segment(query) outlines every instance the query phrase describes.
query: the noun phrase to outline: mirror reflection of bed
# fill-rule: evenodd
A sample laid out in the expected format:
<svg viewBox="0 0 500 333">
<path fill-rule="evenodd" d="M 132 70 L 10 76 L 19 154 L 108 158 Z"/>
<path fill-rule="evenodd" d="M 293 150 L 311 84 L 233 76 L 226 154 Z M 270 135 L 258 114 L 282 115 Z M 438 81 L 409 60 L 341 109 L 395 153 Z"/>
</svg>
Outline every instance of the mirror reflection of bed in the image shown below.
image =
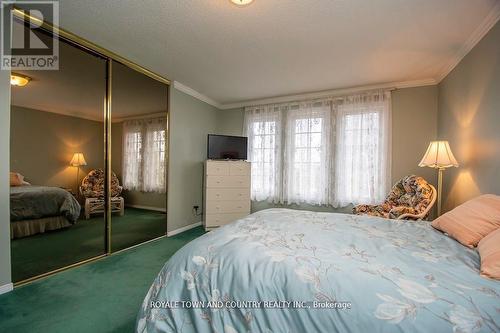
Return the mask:
<svg viewBox="0 0 500 333">
<path fill-rule="evenodd" d="M 12 273 L 15 283 L 106 254 L 106 228 L 104 210 L 105 127 L 104 118 L 104 106 L 106 87 L 106 60 L 60 40 L 60 69 L 55 71 L 20 71 L 16 73 L 31 79 L 26 86 L 11 86 L 11 142 L 10 146 L 11 184 L 10 190 Z M 113 172 L 111 196 L 111 237 L 108 244 L 113 252 L 164 235 L 166 231 L 166 117 L 168 90 L 165 86 L 116 62 L 116 83 L 113 87 L 113 111 L 111 164 Z M 140 131 L 132 133 L 130 124 L 141 124 Z M 135 142 L 136 151 L 131 151 L 128 143 Z M 155 176 L 155 180 L 144 176 L 143 172 Z M 132 156 L 140 161 L 131 166 Z M 124 160 L 123 151 L 130 159 Z M 40 38 L 53 38 L 41 34 Z M 151 168 L 160 171 L 152 173 Z"/>
</svg>

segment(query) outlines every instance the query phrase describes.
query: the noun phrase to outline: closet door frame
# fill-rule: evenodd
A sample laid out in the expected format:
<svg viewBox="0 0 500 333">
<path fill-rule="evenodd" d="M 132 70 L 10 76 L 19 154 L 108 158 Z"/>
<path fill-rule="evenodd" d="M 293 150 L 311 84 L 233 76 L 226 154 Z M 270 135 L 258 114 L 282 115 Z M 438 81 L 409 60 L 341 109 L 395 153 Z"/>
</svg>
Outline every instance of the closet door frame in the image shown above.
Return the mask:
<svg viewBox="0 0 500 333">
<path fill-rule="evenodd" d="M 165 85 L 167 100 L 166 110 L 165 111 L 167 119 L 167 131 L 165 152 L 166 154 L 166 177 L 165 182 L 166 188 L 165 205 L 167 213 L 168 211 L 168 186 L 169 164 L 170 130 L 170 95 L 171 81 L 168 79 L 156 73 L 111 51 L 89 41 L 49 22 L 43 21 L 36 17 L 30 15 L 23 10 L 14 6 L 13 13 L 14 17 L 20 20 L 26 24 L 35 23 L 43 30 L 54 38 L 61 40 L 106 60 L 106 87 L 104 105 L 104 128 L 105 128 L 103 140 L 104 145 L 105 191 L 105 211 L 104 215 L 105 225 L 105 248 L 104 254 L 88 259 L 14 283 L 15 287 L 19 286 L 44 277 L 109 256 L 152 241 L 167 236 L 168 217 L 166 213 L 165 230 L 165 234 L 159 237 L 137 244 L 125 249 L 114 252 L 112 252 L 112 245 L 111 232 L 112 224 L 111 199 L 110 195 L 111 191 L 111 175 L 112 171 L 111 158 L 111 144 L 112 104 L 112 63 L 117 62 L 122 64 Z"/>
</svg>

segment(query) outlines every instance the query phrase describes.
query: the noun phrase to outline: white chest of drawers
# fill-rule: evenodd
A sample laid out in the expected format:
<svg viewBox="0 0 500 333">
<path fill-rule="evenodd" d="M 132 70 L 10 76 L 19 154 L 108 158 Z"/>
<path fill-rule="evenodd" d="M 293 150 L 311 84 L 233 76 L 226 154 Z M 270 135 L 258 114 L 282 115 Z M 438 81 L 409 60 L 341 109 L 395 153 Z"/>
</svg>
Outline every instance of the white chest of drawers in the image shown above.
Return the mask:
<svg viewBox="0 0 500 333">
<path fill-rule="evenodd" d="M 251 166 L 249 162 L 243 161 L 224 161 L 208 160 L 205 162 L 204 175 L 204 206 L 205 210 L 204 219 L 204 226 L 206 230 L 210 230 L 234 221 L 250 214 L 250 202 Z"/>
</svg>

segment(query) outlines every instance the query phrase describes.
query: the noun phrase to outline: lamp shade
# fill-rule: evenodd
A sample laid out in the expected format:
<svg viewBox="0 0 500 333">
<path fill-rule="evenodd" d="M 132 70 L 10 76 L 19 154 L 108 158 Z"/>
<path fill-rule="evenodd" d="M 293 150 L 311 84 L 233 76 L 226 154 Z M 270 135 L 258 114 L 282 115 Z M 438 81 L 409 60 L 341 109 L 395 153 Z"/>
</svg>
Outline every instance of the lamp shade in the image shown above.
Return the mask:
<svg viewBox="0 0 500 333">
<path fill-rule="evenodd" d="M 448 141 L 432 141 L 429 145 L 426 152 L 424 156 L 419 164 L 420 167 L 429 167 L 439 169 L 447 168 L 452 167 L 458 167 L 459 165 L 452 152 L 449 145 Z"/>
<path fill-rule="evenodd" d="M 23 75 L 15 73 L 11 73 L 10 82 L 11 85 L 16 86 L 22 87 L 28 84 L 31 79 L 30 77 Z"/>
<path fill-rule="evenodd" d="M 83 154 L 84 153 L 74 153 L 74 154 L 70 162 L 70 165 L 74 167 L 84 166 L 88 164 L 87 163 Z"/>
<path fill-rule="evenodd" d="M 248 5 L 254 1 L 252 0 L 231 0 L 231 2 L 238 6 L 244 6 Z"/>
</svg>

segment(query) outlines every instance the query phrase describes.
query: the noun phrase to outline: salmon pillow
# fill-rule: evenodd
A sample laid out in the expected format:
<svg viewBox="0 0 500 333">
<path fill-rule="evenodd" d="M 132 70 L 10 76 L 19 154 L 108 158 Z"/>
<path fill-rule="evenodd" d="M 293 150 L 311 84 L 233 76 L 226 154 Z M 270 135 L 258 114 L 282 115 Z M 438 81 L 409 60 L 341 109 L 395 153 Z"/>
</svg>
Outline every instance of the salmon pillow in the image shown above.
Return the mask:
<svg viewBox="0 0 500 333">
<path fill-rule="evenodd" d="M 18 173 L 12 172 L 10 172 L 10 186 L 17 186 L 29 185 L 31 184 L 25 181 L 24 180 L 24 176 Z"/>
<path fill-rule="evenodd" d="M 448 234 L 448 235 L 467 247 L 473 248 L 486 236 L 500 227 L 500 196 L 490 194 L 486 194 L 468 201 L 439 217 L 432 222 L 432 226 L 437 229 Z"/>
<path fill-rule="evenodd" d="M 494 279 L 500 279 L 500 229 L 498 229 L 491 233 L 482 239 L 479 243 L 477 249 L 480 255 L 481 259 L 481 266 L 480 271 L 482 276 Z"/>
</svg>

